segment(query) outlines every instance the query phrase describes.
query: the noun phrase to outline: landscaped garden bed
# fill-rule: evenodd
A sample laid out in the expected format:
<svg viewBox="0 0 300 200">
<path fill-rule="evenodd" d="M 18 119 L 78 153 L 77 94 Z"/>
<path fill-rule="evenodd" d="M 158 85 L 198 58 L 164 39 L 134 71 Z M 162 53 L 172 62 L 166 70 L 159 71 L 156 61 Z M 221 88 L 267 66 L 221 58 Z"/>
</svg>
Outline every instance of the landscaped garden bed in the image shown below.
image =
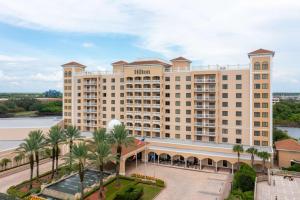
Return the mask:
<svg viewBox="0 0 300 200">
<path fill-rule="evenodd" d="M 105 190 L 106 200 L 114 200 L 119 198 L 117 196 L 125 195 L 123 194 L 126 193 L 126 190 L 135 189 L 139 190 L 141 187 L 142 191 L 142 195 L 138 198 L 141 200 L 151 200 L 155 198 L 161 191 L 164 187 L 164 183 L 162 180 L 156 181 L 157 180 L 152 178 L 152 179 L 148 177 L 150 179 L 144 179 L 133 177 L 129 177 L 121 176 L 120 179 L 120 186 L 117 185 L 116 179 L 115 177 L 107 181 L 104 186 L 105 186 Z M 97 188 L 96 190 L 89 192 L 86 196 L 85 200 L 97 200 L 99 196 L 99 189 Z"/>
</svg>

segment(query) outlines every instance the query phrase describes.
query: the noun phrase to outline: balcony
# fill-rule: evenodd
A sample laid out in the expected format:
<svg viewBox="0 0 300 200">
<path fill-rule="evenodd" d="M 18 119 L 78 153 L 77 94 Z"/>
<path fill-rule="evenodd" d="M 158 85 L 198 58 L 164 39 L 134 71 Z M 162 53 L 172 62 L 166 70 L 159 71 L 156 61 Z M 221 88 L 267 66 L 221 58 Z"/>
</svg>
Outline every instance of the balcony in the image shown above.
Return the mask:
<svg viewBox="0 0 300 200">
<path fill-rule="evenodd" d="M 153 115 L 159 115 L 160 117 L 160 112 L 152 112 Z"/>
<path fill-rule="evenodd" d="M 141 131 L 142 129 L 142 127 L 134 127 L 134 130 L 138 130 Z"/>
<path fill-rule="evenodd" d="M 202 101 L 215 101 L 215 97 L 204 97 L 196 96 L 195 98 L 196 102 L 197 100 Z"/>
<path fill-rule="evenodd" d="M 98 83 L 95 81 L 86 81 L 85 80 L 84 85 L 96 85 Z"/>
<path fill-rule="evenodd" d="M 215 118 L 215 114 L 197 114 L 196 113 L 195 118 Z"/>
<path fill-rule="evenodd" d="M 215 127 L 215 123 L 209 123 L 199 122 L 195 122 L 195 126 L 200 127 Z"/>
<path fill-rule="evenodd" d="M 83 105 L 88 106 L 97 106 L 97 104 L 95 103 L 86 103 Z"/>
<path fill-rule="evenodd" d="M 91 109 L 86 109 L 88 110 L 84 110 L 84 112 L 89 113 L 97 113 L 97 110 Z"/>
<path fill-rule="evenodd" d="M 86 123 L 83 125 L 90 127 L 96 127 L 98 125 L 94 123 Z"/>
<path fill-rule="evenodd" d="M 195 92 L 215 92 L 215 88 L 195 88 Z"/>
<path fill-rule="evenodd" d="M 87 120 L 97 121 L 97 117 L 95 116 L 85 116 L 84 119 Z"/>
<path fill-rule="evenodd" d="M 89 99 L 97 99 L 97 97 L 95 96 L 90 95 L 86 95 L 85 97 L 84 95 L 84 98 Z"/>
<path fill-rule="evenodd" d="M 198 109 L 215 109 L 215 106 L 210 105 L 212 106 L 206 105 L 196 105 L 195 108 Z"/>
<path fill-rule="evenodd" d="M 160 99 L 160 96 L 152 96 L 152 99 Z"/>
<path fill-rule="evenodd" d="M 156 132 L 160 132 L 160 128 L 152 128 L 152 131 Z"/>
<path fill-rule="evenodd" d="M 210 136 L 215 136 L 215 132 L 211 132 L 201 131 L 196 131 L 195 134 L 196 135 Z"/>
<path fill-rule="evenodd" d="M 215 83 L 215 79 L 195 79 L 195 83 Z"/>
</svg>

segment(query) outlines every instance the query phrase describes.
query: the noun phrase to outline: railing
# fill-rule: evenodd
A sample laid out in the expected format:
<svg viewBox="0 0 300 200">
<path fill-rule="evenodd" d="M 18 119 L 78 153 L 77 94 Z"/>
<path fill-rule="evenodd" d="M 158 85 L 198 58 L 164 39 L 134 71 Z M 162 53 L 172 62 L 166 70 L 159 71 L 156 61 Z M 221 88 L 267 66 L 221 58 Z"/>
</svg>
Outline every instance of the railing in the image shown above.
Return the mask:
<svg viewBox="0 0 300 200">
<path fill-rule="evenodd" d="M 209 132 L 201 131 L 197 131 L 196 130 L 195 135 L 202 135 L 211 136 L 215 136 L 215 132 Z"/>
<path fill-rule="evenodd" d="M 197 114 L 196 113 L 195 118 L 215 118 L 215 115 L 213 114 Z"/>
<path fill-rule="evenodd" d="M 215 123 L 205 123 L 199 122 L 195 122 L 195 126 L 209 127 L 215 127 Z"/>
<path fill-rule="evenodd" d="M 83 105 L 88 106 L 97 106 L 97 104 L 95 103 L 86 103 Z"/>
<path fill-rule="evenodd" d="M 152 130 L 156 132 L 161 130 L 159 129 L 161 128 L 152 128 Z"/>
<path fill-rule="evenodd" d="M 86 81 L 85 80 L 84 85 L 96 85 L 98 83 L 95 81 Z"/>
<path fill-rule="evenodd" d="M 195 88 L 195 92 L 215 92 L 215 88 Z"/>
<path fill-rule="evenodd" d="M 215 106 L 199 105 L 196 105 L 195 108 L 198 109 L 215 109 Z"/>
<path fill-rule="evenodd" d="M 84 110 L 84 112 L 92 113 L 96 113 L 98 111 L 96 110 Z"/>
<path fill-rule="evenodd" d="M 84 98 L 89 99 L 96 99 L 98 97 L 94 96 L 84 96 Z"/>
<path fill-rule="evenodd" d="M 213 83 L 217 80 L 214 79 L 195 79 L 195 83 Z"/>
<path fill-rule="evenodd" d="M 196 96 L 195 99 L 196 100 L 200 100 L 204 101 L 207 100 L 211 101 L 215 101 L 215 97 L 200 97 Z"/>
</svg>

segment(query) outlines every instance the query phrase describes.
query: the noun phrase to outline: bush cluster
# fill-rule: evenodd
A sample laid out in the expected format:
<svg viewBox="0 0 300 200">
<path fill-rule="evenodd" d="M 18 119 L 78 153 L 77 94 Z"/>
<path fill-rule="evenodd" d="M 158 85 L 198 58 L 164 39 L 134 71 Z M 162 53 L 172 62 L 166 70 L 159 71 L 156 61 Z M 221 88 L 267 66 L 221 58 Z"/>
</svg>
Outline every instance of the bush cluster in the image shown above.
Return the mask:
<svg viewBox="0 0 300 200">
<path fill-rule="evenodd" d="M 130 184 L 118 192 L 117 193 L 114 199 L 115 200 L 136 200 L 140 199 L 143 194 L 143 187 L 135 184 Z"/>
</svg>

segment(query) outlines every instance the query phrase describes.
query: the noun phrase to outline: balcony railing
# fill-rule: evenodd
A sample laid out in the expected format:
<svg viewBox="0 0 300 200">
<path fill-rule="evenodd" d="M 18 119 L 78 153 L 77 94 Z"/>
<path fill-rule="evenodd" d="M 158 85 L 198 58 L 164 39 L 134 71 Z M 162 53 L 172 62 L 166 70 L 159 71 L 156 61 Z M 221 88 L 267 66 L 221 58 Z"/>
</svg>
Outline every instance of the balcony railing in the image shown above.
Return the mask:
<svg viewBox="0 0 300 200">
<path fill-rule="evenodd" d="M 196 130 L 195 135 L 202 135 L 211 136 L 215 136 L 215 132 L 209 132 L 201 131 L 197 131 Z"/>
<path fill-rule="evenodd" d="M 214 79 L 195 79 L 195 83 L 215 83 L 216 80 Z"/>
<path fill-rule="evenodd" d="M 195 122 L 195 126 L 206 127 L 215 127 L 215 123 L 209 123 L 199 122 Z"/>
<path fill-rule="evenodd" d="M 160 128 L 152 128 L 153 131 L 158 132 L 160 131 Z"/>
<path fill-rule="evenodd" d="M 96 85 L 98 83 L 95 81 L 85 81 L 84 84 L 87 85 Z"/>
<path fill-rule="evenodd" d="M 91 109 L 87 109 L 85 110 L 84 111 L 84 112 L 89 113 L 97 113 L 97 110 Z"/>
<path fill-rule="evenodd" d="M 84 98 L 89 99 L 96 99 L 98 97 L 94 96 L 92 96 L 86 95 L 88 96 L 84 96 Z"/>
<path fill-rule="evenodd" d="M 215 97 L 203 97 L 197 96 L 196 95 L 195 100 L 208 101 L 215 101 Z"/>
<path fill-rule="evenodd" d="M 195 118 L 215 118 L 215 114 L 197 114 L 196 113 Z"/>
<path fill-rule="evenodd" d="M 195 88 L 195 92 L 215 92 L 215 88 Z"/>
<path fill-rule="evenodd" d="M 88 106 L 97 106 L 97 104 L 95 103 L 86 103 L 83 105 Z"/>
<path fill-rule="evenodd" d="M 215 109 L 215 106 L 203 105 L 196 105 L 195 108 L 198 109 Z"/>
</svg>

